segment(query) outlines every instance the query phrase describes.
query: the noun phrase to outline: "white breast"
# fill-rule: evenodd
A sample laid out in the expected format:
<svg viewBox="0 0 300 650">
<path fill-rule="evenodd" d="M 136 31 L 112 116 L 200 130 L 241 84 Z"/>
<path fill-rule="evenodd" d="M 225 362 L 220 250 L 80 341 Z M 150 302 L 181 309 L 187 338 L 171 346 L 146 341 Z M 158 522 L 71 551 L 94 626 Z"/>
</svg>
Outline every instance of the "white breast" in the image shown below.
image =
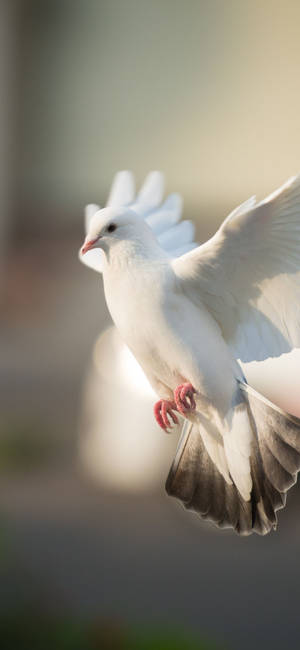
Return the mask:
<svg viewBox="0 0 300 650">
<path fill-rule="evenodd" d="M 104 273 L 104 284 L 107 303 L 112 317 L 124 341 L 129 347 L 151 381 L 154 377 L 172 390 L 184 380 L 191 381 L 197 390 L 210 399 L 219 399 L 219 395 L 224 392 L 224 381 L 228 388 L 228 396 L 225 401 L 229 398 L 232 371 L 228 362 L 228 350 L 216 324 L 206 310 L 202 311 L 189 301 L 188 297 L 176 291 L 175 279 L 170 268 L 152 264 L 148 267 L 134 266 L 122 268 L 117 272 Z M 222 386 L 217 386 L 219 377 Z"/>
<path fill-rule="evenodd" d="M 112 317 L 125 342 L 131 347 L 137 347 L 141 342 L 149 339 L 154 340 L 161 325 L 162 314 L 164 310 L 164 305 L 170 294 L 171 279 L 167 269 L 160 265 L 143 266 L 139 265 L 127 267 L 116 270 L 110 271 L 104 274 L 104 287 L 107 304 Z"/>
</svg>

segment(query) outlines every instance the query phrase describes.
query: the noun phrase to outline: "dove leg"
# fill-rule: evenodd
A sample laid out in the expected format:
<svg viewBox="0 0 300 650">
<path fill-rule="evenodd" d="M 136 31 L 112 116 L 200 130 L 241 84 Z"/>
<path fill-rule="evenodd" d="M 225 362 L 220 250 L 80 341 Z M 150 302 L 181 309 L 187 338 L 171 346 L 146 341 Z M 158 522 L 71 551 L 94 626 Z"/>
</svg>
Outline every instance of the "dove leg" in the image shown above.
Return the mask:
<svg viewBox="0 0 300 650">
<path fill-rule="evenodd" d="M 176 405 L 174 401 L 167 400 L 165 399 L 161 399 L 155 403 L 154 408 L 154 414 L 157 422 L 161 428 L 165 431 L 173 427 L 173 423 L 178 425 L 178 419 L 173 411 L 177 409 Z"/>
<path fill-rule="evenodd" d="M 174 396 L 175 400 L 176 408 L 182 415 L 185 415 L 187 411 L 195 410 L 196 406 L 196 402 L 195 401 L 194 396 L 197 392 L 190 382 L 185 382 L 185 383 L 178 385 L 174 392 Z"/>
</svg>

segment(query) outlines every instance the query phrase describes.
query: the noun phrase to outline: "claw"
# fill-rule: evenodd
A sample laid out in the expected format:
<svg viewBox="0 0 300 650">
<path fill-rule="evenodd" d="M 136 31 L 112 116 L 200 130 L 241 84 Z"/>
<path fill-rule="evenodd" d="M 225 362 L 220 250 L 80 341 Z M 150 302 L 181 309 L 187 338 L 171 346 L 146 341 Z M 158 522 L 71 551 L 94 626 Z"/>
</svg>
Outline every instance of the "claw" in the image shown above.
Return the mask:
<svg viewBox="0 0 300 650">
<path fill-rule="evenodd" d="M 186 383 L 180 385 L 175 389 L 174 393 L 175 401 L 177 409 L 180 413 L 185 414 L 185 412 L 189 410 L 193 410 L 196 408 L 196 404 L 194 396 L 197 392 L 191 383 L 186 382 Z"/>
<path fill-rule="evenodd" d="M 165 400 L 161 399 L 154 406 L 154 413 L 156 420 L 161 428 L 165 431 L 172 428 L 173 424 L 178 424 L 178 419 L 173 411 L 177 409 L 176 405 L 174 401 Z M 170 419 L 173 421 L 171 423 Z"/>
</svg>

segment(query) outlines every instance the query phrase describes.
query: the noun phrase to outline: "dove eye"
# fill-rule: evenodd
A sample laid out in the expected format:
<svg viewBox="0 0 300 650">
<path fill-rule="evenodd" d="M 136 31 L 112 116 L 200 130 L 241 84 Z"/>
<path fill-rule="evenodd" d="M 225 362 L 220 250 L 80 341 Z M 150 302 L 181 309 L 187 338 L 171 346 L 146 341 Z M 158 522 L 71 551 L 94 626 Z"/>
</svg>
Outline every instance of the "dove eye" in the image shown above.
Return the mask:
<svg viewBox="0 0 300 650">
<path fill-rule="evenodd" d="M 111 223 L 107 228 L 107 232 L 111 233 L 115 231 L 117 227 L 114 223 Z"/>
</svg>

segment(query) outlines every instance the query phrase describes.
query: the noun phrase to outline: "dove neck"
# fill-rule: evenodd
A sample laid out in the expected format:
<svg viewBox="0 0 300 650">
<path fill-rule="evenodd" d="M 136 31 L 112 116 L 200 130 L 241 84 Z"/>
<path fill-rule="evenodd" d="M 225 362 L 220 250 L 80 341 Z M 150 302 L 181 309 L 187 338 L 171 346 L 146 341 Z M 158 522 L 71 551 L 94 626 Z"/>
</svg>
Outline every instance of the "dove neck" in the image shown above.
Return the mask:
<svg viewBox="0 0 300 650">
<path fill-rule="evenodd" d="M 154 263 L 166 263 L 168 259 L 166 254 L 159 245 L 157 240 L 151 238 L 148 242 L 141 239 L 129 240 L 124 240 L 117 242 L 106 251 L 105 252 L 105 265 L 107 270 L 118 270 L 132 267 L 143 266 Z"/>
</svg>

